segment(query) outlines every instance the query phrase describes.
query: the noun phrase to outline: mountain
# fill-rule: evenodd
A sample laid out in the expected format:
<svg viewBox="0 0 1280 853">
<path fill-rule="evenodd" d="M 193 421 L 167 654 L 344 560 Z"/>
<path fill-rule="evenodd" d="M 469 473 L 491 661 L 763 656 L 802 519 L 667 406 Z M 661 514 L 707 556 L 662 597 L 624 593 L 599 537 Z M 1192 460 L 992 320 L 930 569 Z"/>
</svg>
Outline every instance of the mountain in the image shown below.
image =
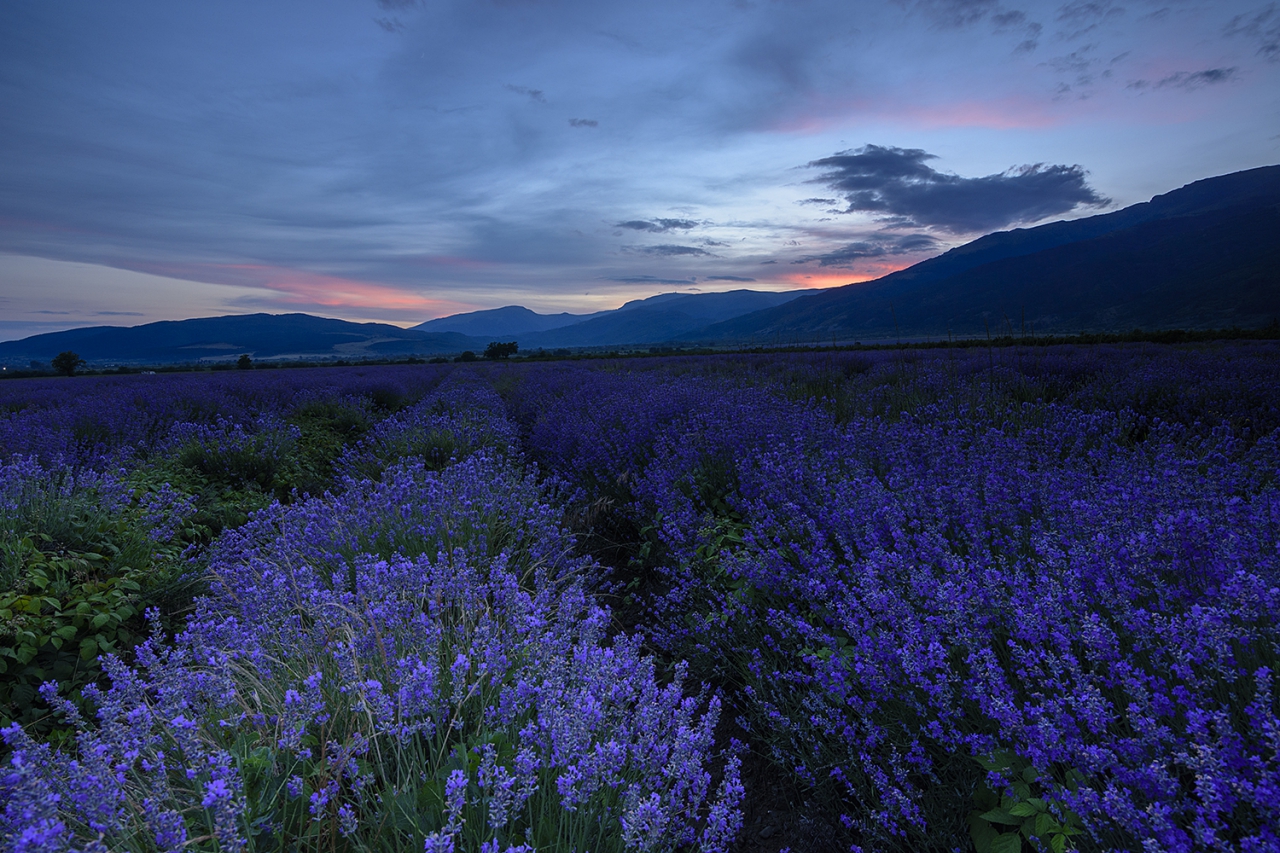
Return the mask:
<svg viewBox="0 0 1280 853">
<path fill-rule="evenodd" d="M 518 341 L 522 353 L 540 348 L 629 346 L 673 343 L 758 344 L 851 340 L 1119 331 L 1130 329 L 1260 327 L 1280 317 L 1280 165 L 1202 180 L 1118 211 L 1077 220 L 994 233 L 878 280 L 815 292 L 665 293 L 592 314 L 539 314 L 517 305 L 436 319 L 409 330 L 379 323 L 355 323 L 300 314 L 259 314 L 162 322 L 133 327 L 80 328 L 0 343 L 0 362 L 23 365 L 29 360 L 48 361 L 59 352 L 72 349 L 90 362 L 163 363 L 227 360 L 246 352 L 254 358 L 356 358 L 482 351 L 489 341 Z"/>
<path fill-rule="evenodd" d="M 709 323 L 728 320 L 741 315 L 781 305 L 799 296 L 800 292 L 777 293 L 746 290 L 689 294 L 666 293 L 627 302 L 617 309 L 582 315 L 566 314 L 543 315 L 518 306 L 472 312 L 433 320 L 414 326 L 414 330 L 462 333 L 484 341 L 517 340 L 522 349 L 629 345 L 667 342 L 682 334 L 703 328 Z"/>
<path fill-rule="evenodd" d="M 834 288 L 684 334 L 687 341 L 781 341 L 969 336 L 1022 332 L 1049 333 L 1128 329 L 1258 327 L 1280 316 L 1280 166 L 1270 166 L 1203 180 L 1113 213 L 1031 228 L 995 233 L 875 281 Z"/>
<path fill-rule="evenodd" d="M 627 303 L 614 311 L 604 312 L 575 324 L 522 338 L 520 344 L 524 348 L 592 347 L 664 343 L 713 323 L 731 319 L 746 314 L 783 305 L 800 296 L 799 292 L 778 293 L 744 290 L 716 293 L 686 294 L 669 293 Z"/>
<path fill-rule="evenodd" d="M 258 314 L 157 322 L 133 327 L 99 326 L 38 335 L 21 340 L 0 343 L 0 360 L 23 362 L 32 359 L 46 362 L 60 352 L 71 349 L 90 362 L 127 362 L 152 364 L 223 360 L 245 353 L 256 359 L 334 357 L 357 358 L 456 352 L 477 347 L 477 340 L 455 333 L 430 334 L 377 323 L 356 323 L 301 314 L 272 315 Z"/>
<path fill-rule="evenodd" d="M 416 331 L 435 333 L 453 332 L 491 340 L 500 338 L 507 339 L 515 338 L 534 332 L 540 332 L 576 323 L 594 315 L 578 315 L 566 313 L 547 315 L 539 314 L 521 306 L 509 306 L 500 308 L 459 314 L 427 321 L 411 328 Z"/>
</svg>

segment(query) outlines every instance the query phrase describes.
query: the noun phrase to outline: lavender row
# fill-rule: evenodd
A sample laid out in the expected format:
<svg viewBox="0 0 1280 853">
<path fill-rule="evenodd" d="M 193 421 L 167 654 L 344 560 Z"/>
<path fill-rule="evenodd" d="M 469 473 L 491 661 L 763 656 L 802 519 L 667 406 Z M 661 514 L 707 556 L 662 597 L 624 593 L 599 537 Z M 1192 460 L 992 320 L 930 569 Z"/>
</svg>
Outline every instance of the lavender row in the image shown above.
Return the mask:
<svg viewBox="0 0 1280 853">
<path fill-rule="evenodd" d="M 868 358 L 863 354 L 660 362 L 635 370 L 528 371 L 508 392 L 531 455 L 577 484 L 585 522 L 633 533 L 633 557 L 615 563 L 616 586 L 638 590 L 648 605 L 642 628 L 654 643 L 740 688 L 744 725 L 826 812 L 847 847 L 951 850 L 969 836 L 982 845 L 1025 823 L 1038 845 L 1126 850 L 1271 850 L 1280 845 L 1280 738 L 1272 676 L 1280 653 L 1280 441 L 1274 401 L 1280 400 L 1280 362 L 1268 347 L 1244 346 L 1205 351 L 1153 348 L 1033 353 L 998 363 L 988 354 Z"/>
<path fill-rule="evenodd" d="M 449 368 L 433 366 L 369 368 L 336 368 L 321 370 L 285 370 L 242 373 L 103 376 L 0 382 L 0 459 L 35 458 L 47 465 L 65 464 L 103 468 L 119 467 L 140 454 L 144 456 L 168 439 L 175 424 L 211 425 L 219 422 L 245 425 L 265 416 L 282 417 L 311 401 L 362 397 L 388 409 L 420 398 L 441 381 Z"/>
<path fill-rule="evenodd" d="M 213 584 L 182 633 L 169 642 L 156 637 L 138 648 L 134 665 L 106 658 L 110 687 L 85 691 L 97 710 L 93 720 L 45 690 L 78 729 L 73 745 L 60 751 L 34 741 L 16 724 L 3 731 L 13 756 L 1 784 L 0 837 L 20 850 L 339 849 L 406 848 L 489 851 L 726 849 L 740 819 L 735 758 L 730 757 L 713 785 L 713 737 L 719 706 L 716 697 L 688 693 L 682 668 L 660 677 L 633 637 L 607 635 L 610 616 L 583 588 L 592 563 L 577 557 L 542 487 L 503 438 L 513 434 L 493 393 L 454 381 L 385 424 L 348 452 L 340 487 L 327 494 L 271 506 L 217 541 L 206 556 Z"/>
</svg>

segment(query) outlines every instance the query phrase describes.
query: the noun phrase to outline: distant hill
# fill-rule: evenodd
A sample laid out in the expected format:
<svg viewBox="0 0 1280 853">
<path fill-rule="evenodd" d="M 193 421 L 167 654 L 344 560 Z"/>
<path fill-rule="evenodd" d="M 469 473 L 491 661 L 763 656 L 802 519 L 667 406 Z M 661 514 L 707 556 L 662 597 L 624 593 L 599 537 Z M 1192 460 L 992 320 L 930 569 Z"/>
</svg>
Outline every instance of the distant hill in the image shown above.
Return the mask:
<svg viewBox="0 0 1280 853">
<path fill-rule="evenodd" d="M 476 339 L 454 333 L 428 334 L 379 323 L 356 323 L 301 314 L 270 315 L 258 314 L 157 322 L 133 327 L 98 326 L 37 335 L 21 340 L 0 343 L 0 361 L 23 362 L 30 360 L 47 361 L 60 352 L 71 349 L 90 362 L 137 363 L 154 364 L 225 360 L 247 353 L 254 359 L 335 357 L 356 358 L 456 352 L 477 347 Z"/>
<path fill-rule="evenodd" d="M 234 359 L 245 352 L 255 359 L 340 357 L 357 358 L 482 352 L 489 341 L 518 341 L 522 353 L 541 348 L 607 347 L 679 343 L 729 345 L 1019 334 L 1071 334 L 1083 331 L 1256 328 L 1280 318 L 1280 166 L 1271 166 L 1203 180 L 1109 214 L 991 234 L 875 281 L 818 291 L 661 294 L 594 314 L 539 314 L 519 305 L 434 319 L 409 330 L 378 323 L 354 323 L 299 314 L 259 314 L 153 323 L 135 327 L 90 327 L 0 343 L 0 361 L 24 366 L 28 360 L 48 361 L 59 352 L 73 350 L 91 362 L 160 364 Z"/>
<path fill-rule="evenodd" d="M 1132 329 L 1258 327 L 1280 316 L 1280 166 L 1271 166 L 1203 180 L 1116 212 L 1073 221 L 995 233 L 875 281 L 824 290 L 785 304 L 685 333 L 684 340 L 727 342 L 849 339 L 1021 333 L 1024 322 L 1031 333 L 1067 333 Z"/>
<path fill-rule="evenodd" d="M 518 337 L 534 332 L 540 332 L 576 323 L 595 315 L 578 315 L 566 313 L 543 315 L 521 306 L 507 306 L 499 308 L 459 314 L 427 321 L 411 328 L 416 331 L 435 333 L 452 332 L 491 340 L 499 338 L 509 339 Z"/>
<path fill-rule="evenodd" d="M 708 323 L 721 321 L 784 304 L 799 296 L 800 292 L 774 293 L 742 289 L 728 292 L 687 294 L 667 293 L 628 302 L 617 309 L 582 315 L 566 314 L 542 315 L 519 306 L 472 312 L 428 321 L 412 328 L 424 331 L 451 331 L 466 334 L 481 340 L 517 340 L 522 349 L 630 345 L 666 342 L 684 333 L 705 327 Z"/>
</svg>

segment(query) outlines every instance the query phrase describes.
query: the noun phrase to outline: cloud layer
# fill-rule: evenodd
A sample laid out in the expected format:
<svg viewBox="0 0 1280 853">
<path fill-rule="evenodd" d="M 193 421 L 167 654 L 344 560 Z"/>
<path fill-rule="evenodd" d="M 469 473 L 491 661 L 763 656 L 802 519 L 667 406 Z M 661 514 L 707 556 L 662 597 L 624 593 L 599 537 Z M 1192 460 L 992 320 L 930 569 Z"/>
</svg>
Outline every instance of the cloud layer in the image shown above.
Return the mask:
<svg viewBox="0 0 1280 853">
<path fill-rule="evenodd" d="M 594 310 L 696 280 L 718 289 L 838 284 L 910 263 L 988 230 L 1095 211 L 1110 196 L 1125 205 L 1196 179 L 1275 161 L 1275 94 L 1280 86 L 1280 5 L 1263 0 L 1157 4 L 1080 0 L 935 0 L 688 3 L 681 0 L 520 2 L 505 0 L 365 0 L 323 5 L 67 0 L 6 5 L 0 33 L 0 301 L 8 317 L 38 323 L 62 315 L 90 322 L 104 311 L 138 312 L 153 320 L 189 311 L 312 310 L 352 318 L 417 323 L 438 311 L 522 303 L 541 310 Z M 14 288 L 16 257 L 45 259 L 71 272 L 64 288 Z M 125 297 L 96 269 L 124 270 L 166 293 Z M 78 288 L 84 293 L 72 316 L 34 312 L 73 310 L 50 301 Z"/>
<path fill-rule="evenodd" d="M 846 213 L 863 212 L 874 214 L 900 226 L 934 227 L 956 234 L 983 232 L 1066 213 L 1080 207 L 1102 207 L 1110 202 L 1088 186 L 1083 166 L 1035 164 L 973 179 L 935 171 L 926 161 L 938 159 L 924 150 L 869 145 L 810 162 L 807 166 L 822 170 L 822 174 L 810 180 L 845 196 Z"/>
</svg>

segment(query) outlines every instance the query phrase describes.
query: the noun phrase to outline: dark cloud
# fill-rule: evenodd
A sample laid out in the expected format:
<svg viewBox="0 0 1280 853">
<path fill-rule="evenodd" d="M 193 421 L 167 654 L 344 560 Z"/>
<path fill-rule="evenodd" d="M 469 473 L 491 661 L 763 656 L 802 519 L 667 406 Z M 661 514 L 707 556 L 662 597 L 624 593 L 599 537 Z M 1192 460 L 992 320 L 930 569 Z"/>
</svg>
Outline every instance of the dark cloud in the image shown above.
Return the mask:
<svg viewBox="0 0 1280 853">
<path fill-rule="evenodd" d="M 691 246 L 665 244 L 653 246 L 643 247 L 636 250 L 644 254 L 663 256 L 714 256 L 703 249 Z"/>
<path fill-rule="evenodd" d="M 515 93 L 527 96 L 532 100 L 539 103 L 546 103 L 546 99 L 542 90 L 511 84 L 505 84 L 504 88 Z"/>
<path fill-rule="evenodd" d="M 848 204 L 845 212 L 870 212 L 901 226 L 936 227 L 956 234 L 996 230 L 1015 223 L 1032 222 L 1082 206 L 1099 207 L 1110 202 L 1087 185 L 1084 169 L 1080 166 L 1034 164 L 983 177 L 969 178 L 937 172 L 925 162 L 937 157 L 922 150 L 869 145 L 808 163 L 809 167 L 822 169 L 824 173 L 809 182 L 823 184 L 843 195 Z"/>
<path fill-rule="evenodd" d="M 118 311 L 102 310 L 93 312 L 92 312 L 94 316 L 145 316 L 142 312 L 128 311 Z"/>
<path fill-rule="evenodd" d="M 852 266 L 856 261 L 869 258 L 915 254 L 939 250 L 940 244 L 930 235 L 917 233 L 913 234 L 879 237 L 848 244 L 844 247 L 827 253 L 802 258 L 792 261 L 793 265 L 817 261 L 822 267 L 837 267 Z"/>
<path fill-rule="evenodd" d="M 1096 60 L 1088 55 L 1097 46 L 1091 44 L 1083 47 L 1069 54 L 1051 59 L 1047 64 L 1056 71 L 1067 73 L 1085 73 Z"/>
<path fill-rule="evenodd" d="M 730 244 L 726 242 L 709 239 L 705 239 L 701 242 L 704 246 L 713 247 L 728 247 Z"/>
<path fill-rule="evenodd" d="M 1068 40 L 1074 39 L 1096 30 L 1106 20 L 1124 15 L 1124 7 L 1117 6 L 1109 0 L 1077 0 L 1062 6 L 1056 19 L 1063 27 L 1062 37 Z"/>
<path fill-rule="evenodd" d="M 1138 80 L 1129 84 L 1129 88 L 1137 89 L 1156 88 L 1178 88 L 1191 91 L 1201 88 L 1205 86 L 1229 82 L 1236 78 L 1238 67 L 1209 69 L 1193 73 L 1187 72 L 1178 72 L 1168 76 L 1154 83 L 1146 80 Z"/>
<path fill-rule="evenodd" d="M 998 0 L 918 0 L 914 7 L 933 21 L 939 27 L 952 29 L 965 27 L 979 22 L 989 14 L 999 9 Z"/>
<path fill-rule="evenodd" d="M 660 278 L 648 275 L 641 275 L 639 276 L 618 277 L 606 279 L 606 280 L 615 282 L 631 284 L 655 284 L 678 285 L 686 285 L 696 283 L 696 277 L 692 278 L 679 280 Z"/>
<path fill-rule="evenodd" d="M 688 230 L 696 227 L 698 223 L 690 220 L 659 218 L 654 220 L 634 220 L 616 223 L 615 227 L 658 233 L 664 233 L 673 230 Z"/>
<path fill-rule="evenodd" d="M 1024 39 L 1015 48 L 1015 53 L 1026 53 L 1035 50 L 1039 43 L 1039 39 L 1043 29 L 1041 24 L 1029 20 L 1025 12 L 1017 10 L 1005 10 L 992 15 L 990 20 L 994 26 L 994 31 L 999 34 L 1008 33 L 1020 34 Z"/>
<path fill-rule="evenodd" d="M 757 281 L 757 279 L 749 277 L 733 276 L 711 276 L 706 279 L 708 281 L 724 281 L 748 283 Z"/>
<path fill-rule="evenodd" d="M 1280 10 L 1276 3 L 1271 3 L 1256 12 L 1236 16 L 1224 27 L 1224 33 L 1228 36 L 1242 36 L 1256 42 L 1258 46 L 1258 54 L 1273 62 L 1280 61 Z"/>
<path fill-rule="evenodd" d="M 593 128 L 598 127 L 599 121 L 592 119 L 570 118 L 568 121 L 569 125 L 573 127 L 588 127 Z"/>
<path fill-rule="evenodd" d="M 832 198 L 815 198 L 800 199 L 796 204 L 817 205 L 828 207 L 839 204 L 839 200 Z"/>
</svg>

